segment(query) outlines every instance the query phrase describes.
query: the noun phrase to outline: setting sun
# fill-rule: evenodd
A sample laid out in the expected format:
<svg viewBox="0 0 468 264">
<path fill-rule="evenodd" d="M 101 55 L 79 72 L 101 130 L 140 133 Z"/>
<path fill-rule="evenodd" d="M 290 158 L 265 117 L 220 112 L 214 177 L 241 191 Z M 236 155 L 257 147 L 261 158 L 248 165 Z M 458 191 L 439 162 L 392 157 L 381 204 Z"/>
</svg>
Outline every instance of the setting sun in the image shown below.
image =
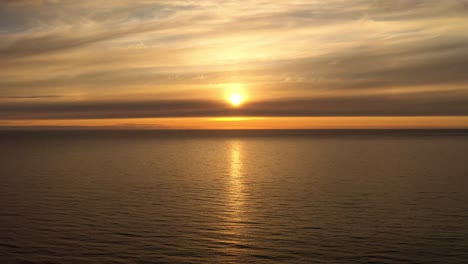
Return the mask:
<svg viewBox="0 0 468 264">
<path fill-rule="evenodd" d="M 234 106 L 239 106 L 244 101 L 242 95 L 241 95 L 238 93 L 231 95 L 231 97 L 229 99 L 230 103 Z"/>
</svg>

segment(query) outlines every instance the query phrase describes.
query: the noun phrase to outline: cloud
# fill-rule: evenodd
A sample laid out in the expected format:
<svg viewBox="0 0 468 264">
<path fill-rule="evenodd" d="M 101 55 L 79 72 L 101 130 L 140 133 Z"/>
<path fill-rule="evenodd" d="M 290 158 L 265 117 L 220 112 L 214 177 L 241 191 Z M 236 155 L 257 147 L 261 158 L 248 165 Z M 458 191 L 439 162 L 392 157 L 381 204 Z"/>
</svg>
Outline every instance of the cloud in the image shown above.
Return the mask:
<svg viewBox="0 0 468 264">
<path fill-rule="evenodd" d="M 280 117 L 319 116 L 455 116 L 468 115 L 468 97 L 448 98 L 443 99 L 393 96 L 361 96 L 359 97 L 325 98 L 296 98 L 255 102 L 247 103 L 239 108 L 233 108 L 226 104 L 215 101 L 199 100 L 134 101 L 75 102 L 52 103 L 48 102 L 28 103 L 5 103 L 0 105 L 0 119 L 5 120 L 58 119 L 97 119 L 140 118 L 195 117 L 222 117 L 227 116 Z"/>
<path fill-rule="evenodd" d="M 58 98 L 62 98 L 65 96 L 57 95 L 28 95 L 24 96 L 0 96 L 0 99 L 41 99 Z"/>
<path fill-rule="evenodd" d="M 78 48 L 100 42 L 126 37 L 133 35 L 149 32 L 155 32 L 165 30 L 169 28 L 174 29 L 191 23 L 198 17 L 189 17 L 187 18 L 170 20 L 159 22 L 159 21 L 137 25 L 123 26 L 113 30 L 105 29 L 96 26 L 87 31 L 78 32 L 74 34 L 59 32 L 54 32 L 29 35 L 11 38 L 6 40 L 4 44 L 0 46 L 0 59 L 6 59 L 19 58 L 27 56 L 35 56 L 47 53 L 56 52 L 69 49 Z"/>
<path fill-rule="evenodd" d="M 1 0 L 0 3 L 4 5 L 19 6 L 39 5 L 40 5 L 48 3 L 56 3 L 60 1 L 58 0 L 17 0 Z"/>
</svg>

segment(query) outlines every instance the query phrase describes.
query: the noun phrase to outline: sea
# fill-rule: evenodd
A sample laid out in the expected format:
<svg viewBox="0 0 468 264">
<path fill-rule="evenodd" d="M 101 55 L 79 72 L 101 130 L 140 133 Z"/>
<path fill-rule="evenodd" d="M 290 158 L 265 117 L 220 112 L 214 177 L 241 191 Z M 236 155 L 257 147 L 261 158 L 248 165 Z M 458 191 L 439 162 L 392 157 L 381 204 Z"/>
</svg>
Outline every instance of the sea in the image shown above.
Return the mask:
<svg viewBox="0 0 468 264">
<path fill-rule="evenodd" d="M 354 263 L 468 263 L 468 130 L 359 130 L 191 131 L 85 131 L 25 131 L 0 131 L 0 263 L 44 264 L 75 263 Z"/>
</svg>

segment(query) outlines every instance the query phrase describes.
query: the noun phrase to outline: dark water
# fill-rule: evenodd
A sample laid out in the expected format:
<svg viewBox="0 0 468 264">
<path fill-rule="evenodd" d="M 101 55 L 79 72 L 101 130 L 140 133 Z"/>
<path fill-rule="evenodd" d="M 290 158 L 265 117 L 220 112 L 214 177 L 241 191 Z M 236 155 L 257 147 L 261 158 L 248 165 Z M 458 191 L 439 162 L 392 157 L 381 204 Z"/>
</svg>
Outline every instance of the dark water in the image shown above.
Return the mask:
<svg viewBox="0 0 468 264">
<path fill-rule="evenodd" d="M 232 133 L 225 135 L 178 134 L 166 135 L 130 132 L 55 132 L 27 133 L 1 132 L 0 140 L 0 263 L 468 263 L 468 137 L 461 135 L 310 135 L 306 134 L 253 136 Z"/>
</svg>

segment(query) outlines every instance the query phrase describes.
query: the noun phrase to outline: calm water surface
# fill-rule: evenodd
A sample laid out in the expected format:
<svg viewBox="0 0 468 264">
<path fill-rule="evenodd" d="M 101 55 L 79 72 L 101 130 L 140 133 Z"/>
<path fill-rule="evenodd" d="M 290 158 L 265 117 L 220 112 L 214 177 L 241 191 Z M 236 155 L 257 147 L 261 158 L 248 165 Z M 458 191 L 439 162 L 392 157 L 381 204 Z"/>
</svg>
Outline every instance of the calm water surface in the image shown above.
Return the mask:
<svg viewBox="0 0 468 264">
<path fill-rule="evenodd" d="M 468 136 L 308 136 L 304 135 L 252 137 L 246 136 L 168 136 L 112 133 L 106 134 L 60 132 L 59 136 L 45 133 L 33 134 L 0 133 L 0 263 L 468 263 Z"/>
</svg>

